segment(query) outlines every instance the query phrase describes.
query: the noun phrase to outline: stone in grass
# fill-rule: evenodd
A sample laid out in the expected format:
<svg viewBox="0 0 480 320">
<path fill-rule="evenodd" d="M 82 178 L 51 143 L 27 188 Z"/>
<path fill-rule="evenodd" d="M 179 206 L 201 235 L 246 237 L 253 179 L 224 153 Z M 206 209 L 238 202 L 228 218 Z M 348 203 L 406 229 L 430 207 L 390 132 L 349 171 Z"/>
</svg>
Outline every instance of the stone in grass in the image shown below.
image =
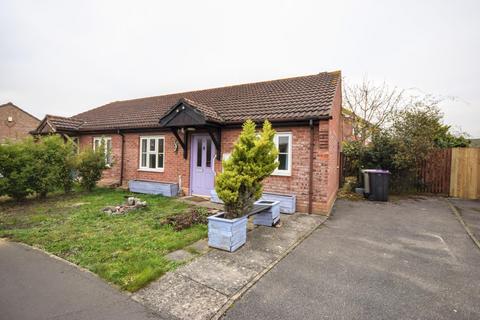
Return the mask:
<svg viewBox="0 0 480 320">
<path fill-rule="evenodd" d="M 126 204 L 114 206 L 109 206 L 105 207 L 102 211 L 107 214 L 110 215 L 121 215 L 125 214 L 130 210 L 142 208 L 147 206 L 147 205 L 146 201 L 142 201 L 138 198 L 132 197 L 128 197 L 126 201 Z"/>
</svg>

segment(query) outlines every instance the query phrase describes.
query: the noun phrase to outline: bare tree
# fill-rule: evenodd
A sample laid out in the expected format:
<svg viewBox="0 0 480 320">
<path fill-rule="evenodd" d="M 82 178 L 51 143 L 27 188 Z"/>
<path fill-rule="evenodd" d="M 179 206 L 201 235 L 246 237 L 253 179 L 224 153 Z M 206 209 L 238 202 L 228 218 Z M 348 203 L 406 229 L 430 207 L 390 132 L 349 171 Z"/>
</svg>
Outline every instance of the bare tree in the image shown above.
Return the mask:
<svg viewBox="0 0 480 320">
<path fill-rule="evenodd" d="M 385 83 L 377 85 L 365 78 L 360 84 L 352 85 L 344 85 L 344 91 L 343 100 L 347 115 L 350 117 L 352 123 L 354 138 L 358 141 L 364 143 L 369 140 L 373 132 L 389 124 L 396 111 L 401 108 L 404 91 L 397 88 L 390 88 Z"/>
</svg>

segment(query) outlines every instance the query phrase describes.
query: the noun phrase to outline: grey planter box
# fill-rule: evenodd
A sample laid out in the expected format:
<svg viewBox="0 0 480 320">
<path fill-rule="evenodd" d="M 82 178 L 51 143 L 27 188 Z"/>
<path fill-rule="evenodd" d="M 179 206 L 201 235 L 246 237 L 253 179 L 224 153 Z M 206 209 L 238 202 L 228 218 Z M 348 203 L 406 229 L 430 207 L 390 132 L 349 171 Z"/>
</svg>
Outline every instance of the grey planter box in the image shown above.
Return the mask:
<svg viewBox="0 0 480 320">
<path fill-rule="evenodd" d="M 132 192 L 148 194 L 161 195 L 169 197 L 173 197 L 178 195 L 178 184 L 146 180 L 129 180 L 129 190 Z"/>
<path fill-rule="evenodd" d="M 296 196 L 294 195 L 290 195 L 280 194 L 274 193 L 264 192 L 260 200 L 280 201 L 280 212 L 282 213 L 291 214 L 295 213 L 296 209 Z"/>
<path fill-rule="evenodd" d="M 263 200 L 280 201 L 280 213 L 291 214 L 295 213 L 296 209 L 296 196 L 294 195 L 279 194 L 275 193 L 264 192 L 259 200 Z M 216 203 L 223 204 L 223 202 L 218 196 L 215 190 L 210 191 L 211 197 L 210 202 Z"/>
<path fill-rule="evenodd" d="M 216 214 L 208 217 L 208 242 L 209 246 L 231 252 L 233 252 L 246 243 L 247 226 L 248 216 L 246 216 L 234 219 L 227 219 L 223 218 L 224 212 L 220 212 Z"/>
<path fill-rule="evenodd" d="M 256 205 L 267 205 L 270 207 L 254 215 L 254 219 L 253 224 L 258 225 L 268 226 L 270 227 L 276 224 L 280 219 L 280 201 L 260 200 L 255 202 Z"/>
</svg>

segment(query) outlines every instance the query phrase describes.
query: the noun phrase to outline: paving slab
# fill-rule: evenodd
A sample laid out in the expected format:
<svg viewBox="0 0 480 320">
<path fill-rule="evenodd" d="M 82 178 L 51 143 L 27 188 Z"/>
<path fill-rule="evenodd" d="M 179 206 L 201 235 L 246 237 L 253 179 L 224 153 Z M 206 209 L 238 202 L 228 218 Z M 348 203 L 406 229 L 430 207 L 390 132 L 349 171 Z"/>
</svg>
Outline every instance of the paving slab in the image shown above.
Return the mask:
<svg viewBox="0 0 480 320">
<path fill-rule="evenodd" d="M 228 296 L 234 293 L 245 285 L 249 279 L 255 276 L 256 272 L 242 265 L 235 260 L 223 255 L 217 255 L 213 252 L 210 252 L 187 265 L 178 269 L 178 271 L 182 276 L 187 277 L 210 288 L 212 288 Z"/>
<path fill-rule="evenodd" d="M 262 250 L 255 249 L 253 246 L 243 245 L 235 254 L 235 263 L 253 271 L 258 272 L 262 270 L 280 257 L 281 254 Z M 213 250 L 208 254 L 217 259 L 230 260 L 231 253 L 226 252 L 218 250 Z"/>
<path fill-rule="evenodd" d="M 247 243 L 234 253 L 214 249 L 204 250 L 204 244 L 198 244 L 206 253 L 194 259 L 187 264 L 168 274 L 136 293 L 133 298 L 157 312 L 163 317 L 171 319 L 210 319 L 214 316 L 218 316 L 232 303 L 239 297 L 240 293 L 246 290 L 275 264 L 279 262 L 290 250 L 327 219 L 323 216 L 299 214 L 281 216 L 282 224 L 280 228 L 250 226 L 247 236 Z"/>
<path fill-rule="evenodd" d="M 166 258 L 173 261 L 182 262 L 187 261 L 193 258 L 195 255 L 185 250 L 181 249 L 172 252 L 166 255 Z"/>
<path fill-rule="evenodd" d="M 217 291 L 200 284 L 175 272 L 166 274 L 160 281 L 156 281 L 146 288 L 139 291 L 133 296 L 133 299 L 145 305 L 156 312 L 165 319 L 190 319 L 195 320 L 208 319 L 227 301 L 227 297 Z"/>
<path fill-rule="evenodd" d="M 196 252 L 202 254 L 203 254 L 209 251 L 208 240 L 206 239 L 202 239 L 197 241 L 191 245 L 187 247 L 192 249 Z"/>
</svg>

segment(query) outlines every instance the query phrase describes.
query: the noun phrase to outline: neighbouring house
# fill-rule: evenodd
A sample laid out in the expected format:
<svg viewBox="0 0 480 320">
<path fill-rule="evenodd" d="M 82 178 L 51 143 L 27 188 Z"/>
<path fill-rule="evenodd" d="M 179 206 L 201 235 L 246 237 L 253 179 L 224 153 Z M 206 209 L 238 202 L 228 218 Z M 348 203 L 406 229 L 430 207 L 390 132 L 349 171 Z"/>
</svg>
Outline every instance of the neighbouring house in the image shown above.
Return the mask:
<svg viewBox="0 0 480 320">
<path fill-rule="evenodd" d="M 68 118 L 47 115 L 39 125 L 34 134 L 58 133 L 77 140 L 81 148 L 98 148 L 105 140 L 107 158 L 111 165 L 103 174 L 103 180 L 125 186 L 130 180 L 150 180 L 177 184 L 184 194 L 209 196 L 214 187 L 215 175 L 222 170 L 221 160 L 228 157 L 245 121 L 250 118 L 260 124 L 266 119 L 270 120 L 277 132 L 275 142 L 279 150 L 279 168 L 264 182 L 264 191 L 296 196 L 296 210 L 300 212 L 321 213 L 329 212 L 336 197 L 339 178 L 339 149 L 342 138 L 341 117 L 342 96 L 340 71 L 283 79 L 122 101 L 113 102 Z"/>
<path fill-rule="evenodd" d="M 341 111 L 342 115 L 342 125 L 341 123 L 342 129 L 342 141 L 351 141 L 355 140 L 353 124 L 354 123 L 353 116 L 353 112 L 343 107 Z"/>
<path fill-rule="evenodd" d="M 12 103 L 9 102 L 0 106 L 0 144 L 7 140 L 16 141 L 24 138 L 29 135 L 30 131 L 36 129 L 40 122 L 40 120 Z"/>
<path fill-rule="evenodd" d="M 475 138 L 477 139 L 469 139 L 470 141 L 470 147 L 476 148 L 480 148 L 480 138 Z"/>
</svg>

